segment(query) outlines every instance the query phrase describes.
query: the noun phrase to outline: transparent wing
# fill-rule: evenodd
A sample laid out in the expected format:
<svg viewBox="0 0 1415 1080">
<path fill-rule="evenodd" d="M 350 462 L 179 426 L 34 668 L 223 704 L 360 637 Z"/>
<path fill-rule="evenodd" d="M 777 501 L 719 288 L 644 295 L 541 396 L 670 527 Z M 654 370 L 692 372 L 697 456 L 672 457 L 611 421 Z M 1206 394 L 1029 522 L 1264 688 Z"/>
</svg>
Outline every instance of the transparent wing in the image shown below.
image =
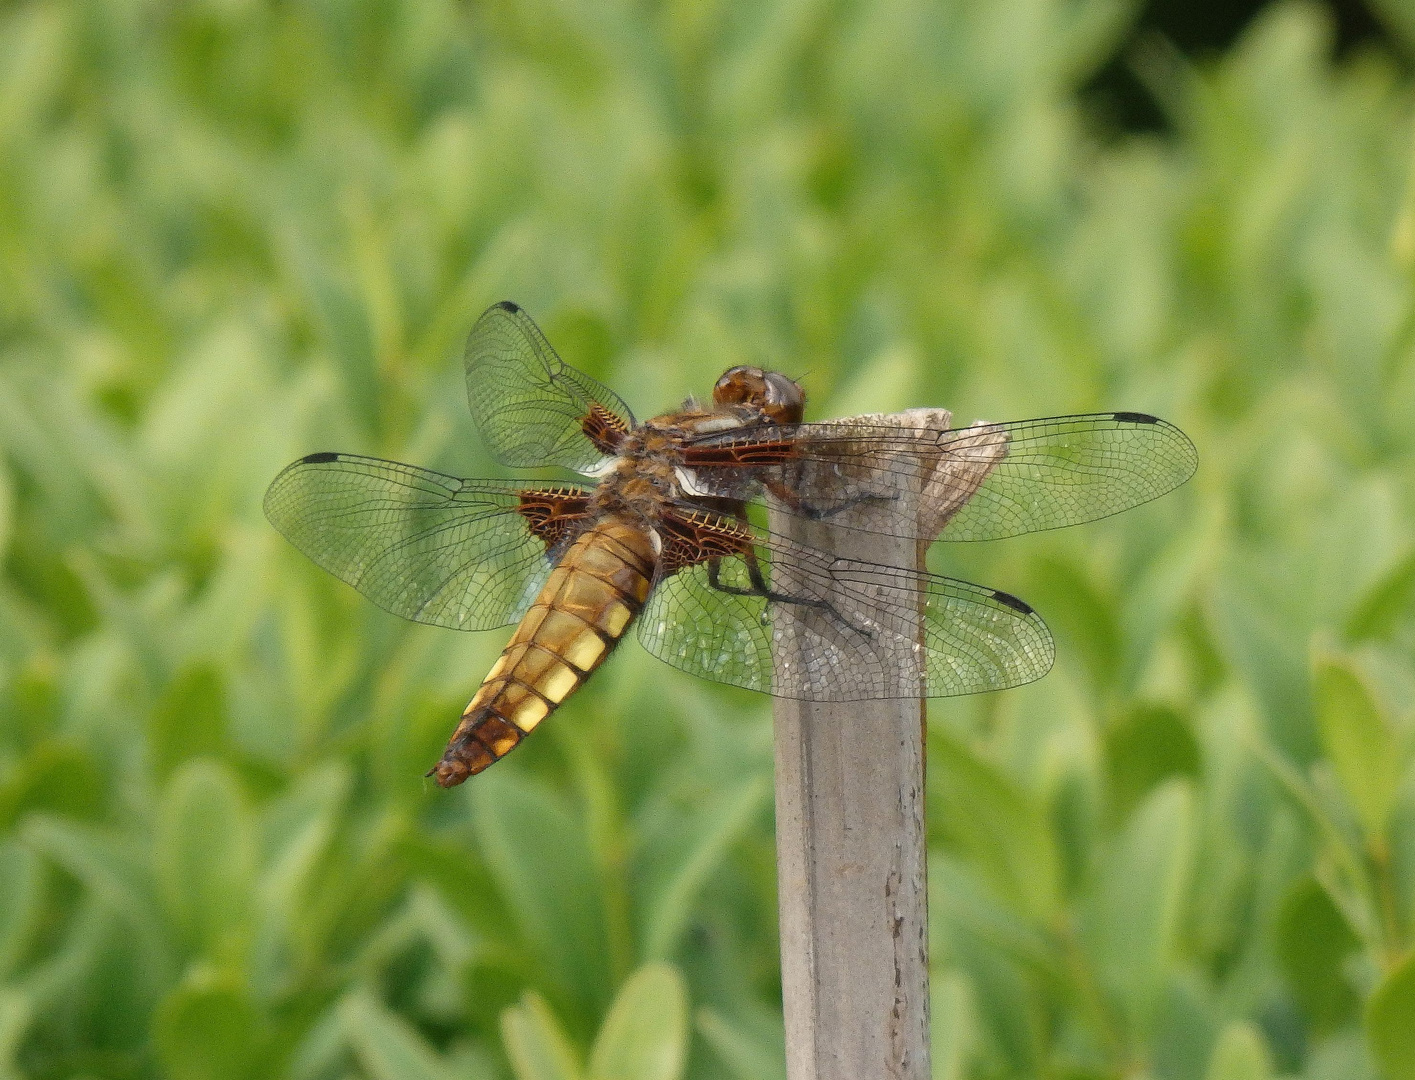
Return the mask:
<svg viewBox="0 0 1415 1080">
<path fill-rule="evenodd" d="M 532 532 L 528 520 L 518 509 L 527 490 L 489 481 L 461 479 L 403 464 L 355 455 L 326 453 L 309 455 L 284 469 L 271 484 L 263 504 L 270 523 L 311 560 L 389 612 L 411 620 L 464 630 L 488 629 L 517 621 L 551 570 L 545 542 Z"/>
<path fill-rule="evenodd" d="M 923 495 L 922 511 L 908 521 L 888 519 L 889 529 L 929 540 L 973 541 L 995 539 L 1093 521 L 1155 499 L 1187 481 L 1197 468 L 1197 452 L 1188 437 L 1174 425 L 1146 414 L 1122 412 L 979 424 L 959 429 L 948 428 L 944 410 L 918 410 L 943 416 L 941 423 L 883 424 L 866 419 L 783 426 L 769 424 L 690 440 L 684 454 L 694 471 L 695 485 L 702 493 L 737 499 L 757 498 L 764 490 L 790 497 L 782 509 L 802 516 L 829 517 L 844 508 L 864 503 L 882 507 L 906 491 Z M 772 456 L 761 447 L 791 446 L 780 460 L 752 465 L 752 459 Z"/>
<path fill-rule="evenodd" d="M 587 438 L 582 425 L 596 403 L 622 426 L 633 426 L 633 416 L 620 398 L 607 388 L 562 361 L 527 313 L 515 304 L 506 300 L 489 308 L 471 329 L 465 351 L 465 371 L 470 411 L 493 457 L 511 467 L 561 466 L 589 473 L 606 455 Z"/>
<path fill-rule="evenodd" d="M 823 701 L 862 701 L 925 696 L 950 696 L 1008 688 L 1041 678 L 1054 662 L 1054 643 L 1041 617 L 1014 596 L 954 579 L 854 560 L 837 559 L 776 537 L 761 535 L 754 553 L 767 594 L 758 591 L 745 554 L 722 559 L 715 578 L 708 562 L 687 567 L 659 581 L 638 621 L 638 638 L 649 652 L 675 667 L 709 679 L 789 698 Z"/>
<path fill-rule="evenodd" d="M 1145 413 L 1115 413 L 1033 420 L 966 430 L 939 441 L 946 453 L 955 445 L 978 447 L 978 437 L 967 432 L 997 431 L 1006 436 L 1006 454 L 947 524 L 941 539 L 956 541 L 982 541 L 1068 526 L 1106 517 L 1156 499 L 1185 483 L 1197 470 L 1198 458 L 1194 445 L 1178 427 Z"/>
</svg>

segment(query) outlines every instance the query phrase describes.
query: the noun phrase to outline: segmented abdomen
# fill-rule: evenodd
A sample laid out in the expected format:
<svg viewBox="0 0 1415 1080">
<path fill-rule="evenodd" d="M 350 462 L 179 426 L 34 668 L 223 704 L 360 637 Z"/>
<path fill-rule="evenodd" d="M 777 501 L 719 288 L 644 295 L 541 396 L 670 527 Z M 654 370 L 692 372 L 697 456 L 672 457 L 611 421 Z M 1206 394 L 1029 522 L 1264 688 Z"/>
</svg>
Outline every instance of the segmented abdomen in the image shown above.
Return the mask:
<svg viewBox="0 0 1415 1080">
<path fill-rule="evenodd" d="M 576 539 L 549 578 L 465 712 L 442 758 L 430 773 L 441 787 L 452 786 L 483 770 L 510 751 L 597 668 L 624 633 L 648 596 L 656 559 L 650 534 L 623 521 L 601 522 Z"/>
</svg>

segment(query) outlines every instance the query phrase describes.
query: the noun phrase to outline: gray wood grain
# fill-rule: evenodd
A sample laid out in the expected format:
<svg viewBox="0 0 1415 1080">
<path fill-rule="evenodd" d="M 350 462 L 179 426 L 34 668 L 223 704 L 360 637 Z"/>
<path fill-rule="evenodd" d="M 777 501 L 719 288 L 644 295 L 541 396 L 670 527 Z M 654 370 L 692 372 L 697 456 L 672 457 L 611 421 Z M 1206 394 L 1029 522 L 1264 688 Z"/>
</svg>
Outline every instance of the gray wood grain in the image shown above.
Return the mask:
<svg viewBox="0 0 1415 1080">
<path fill-rule="evenodd" d="M 783 990 L 788 1080 L 926 1080 L 930 1075 L 926 856 L 924 812 L 924 704 L 922 698 L 850 704 L 778 700 L 775 705 L 776 821 Z M 774 511 L 771 526 L 794 541 L 840 556 L 922 569 L 925 544 L 851 528 L 870 517 L 879 528 L 879 511 L 864 507 L 821 521 L 806 521 Z M 939 464 L 921 461 L 919 490 L 895 501 L 887 513 L 925 514 L 922 498 Z M 799 644 L 788 631 L 779 645 L 777 663 L 800 663 Z"/>
</svg>

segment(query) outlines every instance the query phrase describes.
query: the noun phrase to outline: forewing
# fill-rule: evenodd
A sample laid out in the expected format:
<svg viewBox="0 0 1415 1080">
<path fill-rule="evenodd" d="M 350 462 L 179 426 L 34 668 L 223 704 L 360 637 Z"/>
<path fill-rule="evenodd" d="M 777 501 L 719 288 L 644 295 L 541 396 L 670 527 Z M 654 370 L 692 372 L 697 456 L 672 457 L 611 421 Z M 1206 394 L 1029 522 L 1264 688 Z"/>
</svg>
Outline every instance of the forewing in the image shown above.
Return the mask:
<svg viewBox="0 0 1415 1080">
<path fill-rule="evenodd" d="M 264 501 L 265 514 L 276 529 L 309 558 L 389 612 L 411 620 L 464 630 L 487 629 L 515 622 L 531 602 L 551 568 L 546 543 L 535 535 L 521 511 L 523 489 L 489 481 L 461 479 L 403 464 L 349 454 L 313 454 L 290 465 L 272 482 Z"/>
<path fill-rule="evenodd" d="M 950 441 L 961 443 L 970 432 L 995 431 L 1006 438 L 1006 455 L 945 526 L 940 539 L 955 541 L 981 541 L 1058 528 L 1100 519 L 1155 499 L 1184 484 L 1197 470 L 1197 450 L 1178 427 L 1146 414 L 1121 412 L 1032 420 L 966 429 L 940 441 L 945 453 L 950 452 Z"/>
<path fill-rule="evenodd" d="M 970 541 L 996 539 L 1093 521 L 1155 499 L 1184 483 L 1197 468 L 1197 454 L 1190 440 L 1174 425 L 1146 414 L 1121 412 L 1048 418 L 949 429 L 945 410 L 918 410 L 893 418 L 867 417 L 787 427 L 768 425 L 693 440 L 686 450 L 697 488 L 706 494 L 738 499 L 753 498 L 767 491 L 789 497 L 777 507 L 787 513 L 831 519 L 850 507 L 868 506 L 874 513 L 855 517 L 876 523 L 873 529 L 931 540 Z M 907 519 L 887 512 L 894 501 L 919 509 Z M 838 522 L 846 527 L 871 529 L 846 517 Z M 773 449 L 790 443 L 790 456 Z"/>
<path fill-rule="evenodd" d="M 606 456 L 586 435 L 583 423 L 596 403 L 624 427 L 633 426 L 632 413 L 615 393 L 562 361 L 527 313 L 508 300 L 490 307 L 471 329 L 465 351 L 465 371 L 470 411 L 491 453 L 499 462 L 514 467 L 562 466 L 581 472 L 591 472 Z"/>
<path fill-rule="evenodd" d="M 1054 660 L 1054 643 L 1042 619 L 1023 602 L 1007 594 L 946 577 L 854 560 L 837 559 L 776 537 L 760 536 L 755 550 L 762 577 L 774 597 L 744 594 L 754 588 L 744 555 L 721 560 L 717 588 L 710 581 L 710 564 L 702 563 L 679 570 L 658 582 L 638 623 L 639 638 L 648 651 L 673 666 L 707 678 L 787 698 L 824 701 L 860 701 L 968 694 L 1020 685 L 1044 676 Z"/>
</svg>

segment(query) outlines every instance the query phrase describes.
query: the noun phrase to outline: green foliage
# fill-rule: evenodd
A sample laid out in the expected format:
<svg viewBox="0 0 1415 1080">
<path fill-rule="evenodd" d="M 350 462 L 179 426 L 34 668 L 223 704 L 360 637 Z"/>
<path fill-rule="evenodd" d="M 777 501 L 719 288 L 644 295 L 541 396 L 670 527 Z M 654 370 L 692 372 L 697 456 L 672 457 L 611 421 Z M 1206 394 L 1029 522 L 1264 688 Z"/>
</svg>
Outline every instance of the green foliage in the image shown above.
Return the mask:
<svg viewBox="0 0 1415 1080">
<path fill-rule="evenodd" d="M 1225 1029 L 1217 1042 L 1204 1080 L 1266 1080 L 1273 1075 L 1270 1059 L 1262 1037 L 1252 1024 L 1245 1021 L 1237 1021 Z"/>
<path fill-rule="evenodd" d="M 17 0 L 0 11 L 0 1079 L 681 1077 L 708 1080 L 782 1076 L 768 702 L 681 676 L 628 645 L 527 746 L 462 790 L 443 794 L 421 779 L 502 639 L 400 624 L 302 561 L 261 519 L 262 491 L 283 463 L 312 450 L 366 451 L 466 475 L 495 474 L 465 415 L 457 348 L 477 313 L 503 297 L 528 306 L 567 359 L 621 390 L 640 416 L 667 409 L 738 362 L 804 373 L 814 416 L 946 404 L 962 422 L 1109 408 L 1158 412 L 1192 434 L 1202 466 L 1186 490 L 1123 517 L 1060 533 L 934 552 L 937 568 L 1026 596 L 1057 632 L 1058 668 L 1031 688 L 931 706 L 929 809 L 935 1068 L 939 1077 L 1351 1078 L 1412 1076 L 1415 987 L 1415 198 L 1409 73 L 1379 51 L 1332 60 L 1332 26 L 1313 3 L 1275 4 L 1228 54 L 1192 66 L 1158 45 L 1126 53 L 1167 112 L 1171 135 L 1120 137 L 1078 107 L 1078 89 L 1125 41 L 1136 7 L 1127 0 L 667 3 L 411 0 Z M 1408 47 L 1409 3 L 1384 0 L 1373 7 Z"/>
<path fill-rule="evenodd" d="M 502 1016 L 502 1037 L 517 1080 L 578 1080 L 583 1071 L 576 1059 L 575 1052 L 543 999 L 533 993 L 527 995 L 518 1006 L 506 1010 Z"/>
<path fill-rule="evenodd" d="M 1408 957 L 1400 966 L 1388 974 L 1370 997 L 1368 1020 L 1372 1043 L 1377 1060 L 1385 1074 L 1395 1080 L 1406 1080 L 1415 1075 L 1415 1027 L 1411 1023 L 1411 1017 L 1415 1015 L 1415 959 Z"/>
<path fill-rule="evenodd" d="M 671 965 L 655 964 L 641 969 L 626 982 L 609 1011 L 591 1051 L 586 1074 L 589 1080 L 676 1080 L 682 1075 L 686 1054 L 687 1014 L 687 993 L 682 978 Z"/>
<path fill-rule="evenodd" d="M 609 1010 L 591 1048 L 587 1065 L 581 1065 L 572 1046 L 544 1000 L 531 992 L 519 1004 L 504 1011 L 501 1020 L 504 1043 L 517 1080 L 677 1080 L 683 1075 L 687 1030 L 687 998 L 682 976 L 669 964 L 650 964 L 640 969 L 626 981 Z"/>
<path fill-rule="evenodd" d="M 1276 954 L 1284 975 L 1313 1031 L 1324 1034 L 1343 1025 L 1351 1017 L 1357 1003 L 1356 993 L 1345 973 L 1345 964 L 1361 943 L 1326 890 L 1315 877 L 1309 876 L 1294 882 L 1283 899 L 1276 926 Z"/>
<path fill-rule="evenodd" d="M 1314 675 L 1316 706 L 1325 750 L 1367 837 L 1383 838 L 1401 778 L 1403 759 L 1394 729 L 1369 688 L 1350 666 L 1320 657 Z"/>
<path fill-rule="evenodd" d="M 259 1047 L 259 1019 L 249 995 L 238 983 L 197 973 L 166 996 L 154 1015 L 153 1038 L 157 1056 L 168 1076 L 185 1080 L 237 1080 L 254 1075 L 254 1063 Z"/>
</svg>

